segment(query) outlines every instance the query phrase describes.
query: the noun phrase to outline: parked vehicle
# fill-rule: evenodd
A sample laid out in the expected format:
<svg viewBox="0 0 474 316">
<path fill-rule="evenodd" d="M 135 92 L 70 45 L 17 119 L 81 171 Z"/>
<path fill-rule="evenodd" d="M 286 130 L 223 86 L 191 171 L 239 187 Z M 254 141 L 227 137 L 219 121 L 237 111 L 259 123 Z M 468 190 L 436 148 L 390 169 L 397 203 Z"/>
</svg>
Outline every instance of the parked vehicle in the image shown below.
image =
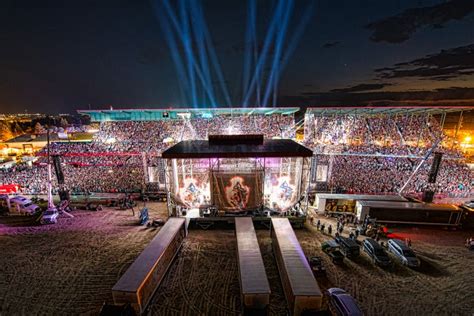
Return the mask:
<svg viewBox="0 0 474 316">
<path fill-rule="evenodd" d="M 341 236 L 337 236 L 335 239 L 336 242 L 340 244 L 341 250 L 341 251 L 346 257 L 350 258 L 354 258 L 359 256 L 360 254 L 360 248 L 356 241 L 353 240 L 349 238 Z"/>
<path fill-rule="evenodd" d="M 463 206 L 466 206 L 472 209 L 474 209 L 474 200 L 472 200 L 463 204 L 465 205 Z"/>
<path fill-rule="evenodd" d="M 344 255 L 341 253 L 339 244 L 333 240 L 328 240 L 330 241 L 323 242 L 321 246 L 324 253 L 325 252 L 330 257 L 333 263 L 338 264 L 342 264 L 344 259 Z"/>
<path fill-rule="evenodd" d="M 328 291 L 329 300 L 330 304 L 336 311 L 339 316 L 362 316 L 363 313 L 354 298 L 344 290 L 339 288 L 329 288 Z"/>
<path fill-rule="evenodd" d="M 21 196 L 15 196 L 11 198 L 10 197 L 10 202 L 13 203 L 30 203 L 33 202 L 29 199 L 25 197 Z"/>
<path fill-rule="evenodd" d="M 44 224 L 52 224 L 57 223 L 58 218 L 59 216 L 59 212 L 56 210 L 47 210 L 44 212 L 43 213 L 39 223 Z"/>
<path fill-rule="evenodd" d="M 40 207 L 32 202 L 31 200 L 26 198 L 22 196 L 16 196 L 10 199 L 10 212 L 14 212 L 32 215 L 40 211 Z"/>
<path fill-rule="evenodd" d="M 412 268 L 420 267 L 420 260 L 416 256 L 412 249 L 407 246 L 402 240 L 396 239 L 388 239 L 388 246 L 389 252 L 393 253 L 397 259 L 401 261 L 402 264 Z"/>
<path fill-rule="evenodd" d="M 382 267 L 386 267 L 390 265 L 391 265 L 391 261 L 388 255 L 383 247 L 377 242 L 373 239 L 372 238 L 368 238 L 364 240 L 363 245 L 363 249 L 376 265 L 378 265 Z"/>
<path fill-rule="evenodd" d="M 317 256 L 313 256 L 307 258 L 311 268 L 313 272 L 313 275 L 317 277 L 320 276 L 326 276 L 326 269 L 323 263 L 323 261 L 321 257 Z"/>
</svg>

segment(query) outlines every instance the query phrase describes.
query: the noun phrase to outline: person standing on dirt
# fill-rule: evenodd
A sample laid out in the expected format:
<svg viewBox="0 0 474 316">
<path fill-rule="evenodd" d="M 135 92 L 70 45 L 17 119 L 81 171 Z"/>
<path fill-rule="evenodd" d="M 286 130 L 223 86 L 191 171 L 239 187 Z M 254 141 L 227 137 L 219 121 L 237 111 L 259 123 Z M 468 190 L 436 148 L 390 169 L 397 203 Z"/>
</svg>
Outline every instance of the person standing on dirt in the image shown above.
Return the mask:
<svg viewBox="0 0 474 316">
<path fill-rule="evenodd" d="M 328 232 L 330 236 L 332 233 L 332 225 L 329 225 L 328 228 Z"/>
<path fill-rule="evenodd" d="M 319 219 L 318 220 L 316 226 L 319 231 L 320 225 L 321 223 Z"/>
</svg>

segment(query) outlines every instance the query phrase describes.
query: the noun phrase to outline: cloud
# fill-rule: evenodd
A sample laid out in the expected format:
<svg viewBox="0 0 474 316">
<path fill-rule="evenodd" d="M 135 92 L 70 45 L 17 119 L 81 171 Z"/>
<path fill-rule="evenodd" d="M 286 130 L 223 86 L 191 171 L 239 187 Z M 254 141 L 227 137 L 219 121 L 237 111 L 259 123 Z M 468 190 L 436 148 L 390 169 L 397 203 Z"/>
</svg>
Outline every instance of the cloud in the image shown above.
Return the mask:
<svg viewBox="0 0 474 316">
<path fill-rule="evenodd" d="M 441 28 L 446 23 L 452 20 L 460 20 L 474 11 L 474 0 L 452 0 L 434 6 L 408 9 L 396 15 L 366 25 L 367 28 L 373 31 L 370 39 L 375 42 L 401 43 L 409 39 L 418 29 L 429 26 L 436 28 Z"/>
<path fill-rule="evenodd" d="M 348 92 L 361 92 L 375 90 L 379 90 L 387 86 L 389 86 L 393 84 L 385 83 L 377 83 L 373 84 L 369 83 L 364 83 L 366 84 L 360 84 L 350 87 L 338 89 L 334 89 L 330 91 L 333 92 L 343 92 L 341 93 Z"/>
<path fill-rule="evenodd" d="M 338 41 L 329 41 L 322 45 L 322 48 L 332 48 L 339 45 L 341 43 Z"/>
<path fill-rule="evenodd" d="M 278 104 L 287 104 L 297 106 L 310 106 L 318 104 L 320 105 L 335 106 L 395 106 L 400 105 L 419 106 L 447 106 L 456 105 L 470 107 L 474 106 L 474 88 L 466 87 L 452 87 L 425 91 L 405 91 L 395 92 L 389 91 L 367 92 L 358 93 L 350 92 L 306 92 L 299 95 L 281 95 L 278 99 Z"/>
<path fill-rule="evenodd" d="M 381 68 L 375 70 L 379 78 L 387 79 L 402 78 L 411 78 L 416 77 L 426 79 L 444 81 L 461 76 L 474 74 L 474 44 L 440 51 L 439 53 L 428 55 L 424 57 L 410 61 L 396 64 L 392 67 Z"/>
</svg>

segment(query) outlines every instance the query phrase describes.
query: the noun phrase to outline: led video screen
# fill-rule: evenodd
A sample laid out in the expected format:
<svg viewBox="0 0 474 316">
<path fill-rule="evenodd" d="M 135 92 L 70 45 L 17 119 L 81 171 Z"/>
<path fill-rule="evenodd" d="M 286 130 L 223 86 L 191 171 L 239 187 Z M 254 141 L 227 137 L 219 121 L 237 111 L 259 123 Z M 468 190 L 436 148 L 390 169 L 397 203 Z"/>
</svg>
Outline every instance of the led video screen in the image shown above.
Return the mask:
<svg viewBox="0 0 474 316">
<path fill-rule="evenodd" d="M 220 209 L 229 211 L 230 210 L 243 210 L 257 208 L 262 205 L 263 189 L 263 172 L 245 173 L 238 173 L 240 174 L 221 172 L 213 172 L 211 179 L 212 197 L 213 203 Z"/>
</svg>

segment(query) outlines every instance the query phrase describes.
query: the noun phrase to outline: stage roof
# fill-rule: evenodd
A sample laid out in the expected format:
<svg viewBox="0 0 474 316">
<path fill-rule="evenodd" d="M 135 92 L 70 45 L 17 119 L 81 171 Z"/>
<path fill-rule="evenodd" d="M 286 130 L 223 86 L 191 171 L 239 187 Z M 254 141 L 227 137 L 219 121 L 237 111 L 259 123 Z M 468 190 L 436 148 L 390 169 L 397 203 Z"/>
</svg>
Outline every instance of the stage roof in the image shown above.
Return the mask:
<svg viewBox="0 0 474 316">
<path fill-rule="evenodd" d="M 142 121 L 146 120 L 151 121 L 157 120 L 178 119 L 187 117 L 198 118 L 207 118 L 209 119 L 217 115 L 269 115 L 273 114 L 292 115 L 300 110 L 298 107 L 261 108 L 253 108 L 249 107 L 247 108 L 191 108 L 149 109 L 122 109 L 100 110 L 78 110 L 77 112 L 82 115 L 89 115 L 92 122 L 111 121 Z"/>
<path fill-rule="evenodd" d="M 445 113 L 465 111 L 473 110 L 473 107 L 447 106 L 445 107 L 441 106 L 437 107 L 421 106 L 392 106 L 394 107 L 374 106 L 363 106 L 359 107 L 311 107 L 306 109 L 306 114 L 312 114 L 320 116 L 347 115 L 379 115 L 377 114 L 391 115 L 402 114 L 400 115 L 413 114 L 429 114 L 433 115 Z"/>
<path fill-rule="evenodd" d="M 212 158 L 247 158 L 270 157 L 312 157 L 313 151 L 299 144 L 292 140 L 286 139 L 276 139 L 274 140 L 264 140 L 262 144 L 213 144 L 208 141 L 202 140 L 183 141 L 162 152 L 162 158 L 171 159 L 189 159 Z"/>
</svg>

